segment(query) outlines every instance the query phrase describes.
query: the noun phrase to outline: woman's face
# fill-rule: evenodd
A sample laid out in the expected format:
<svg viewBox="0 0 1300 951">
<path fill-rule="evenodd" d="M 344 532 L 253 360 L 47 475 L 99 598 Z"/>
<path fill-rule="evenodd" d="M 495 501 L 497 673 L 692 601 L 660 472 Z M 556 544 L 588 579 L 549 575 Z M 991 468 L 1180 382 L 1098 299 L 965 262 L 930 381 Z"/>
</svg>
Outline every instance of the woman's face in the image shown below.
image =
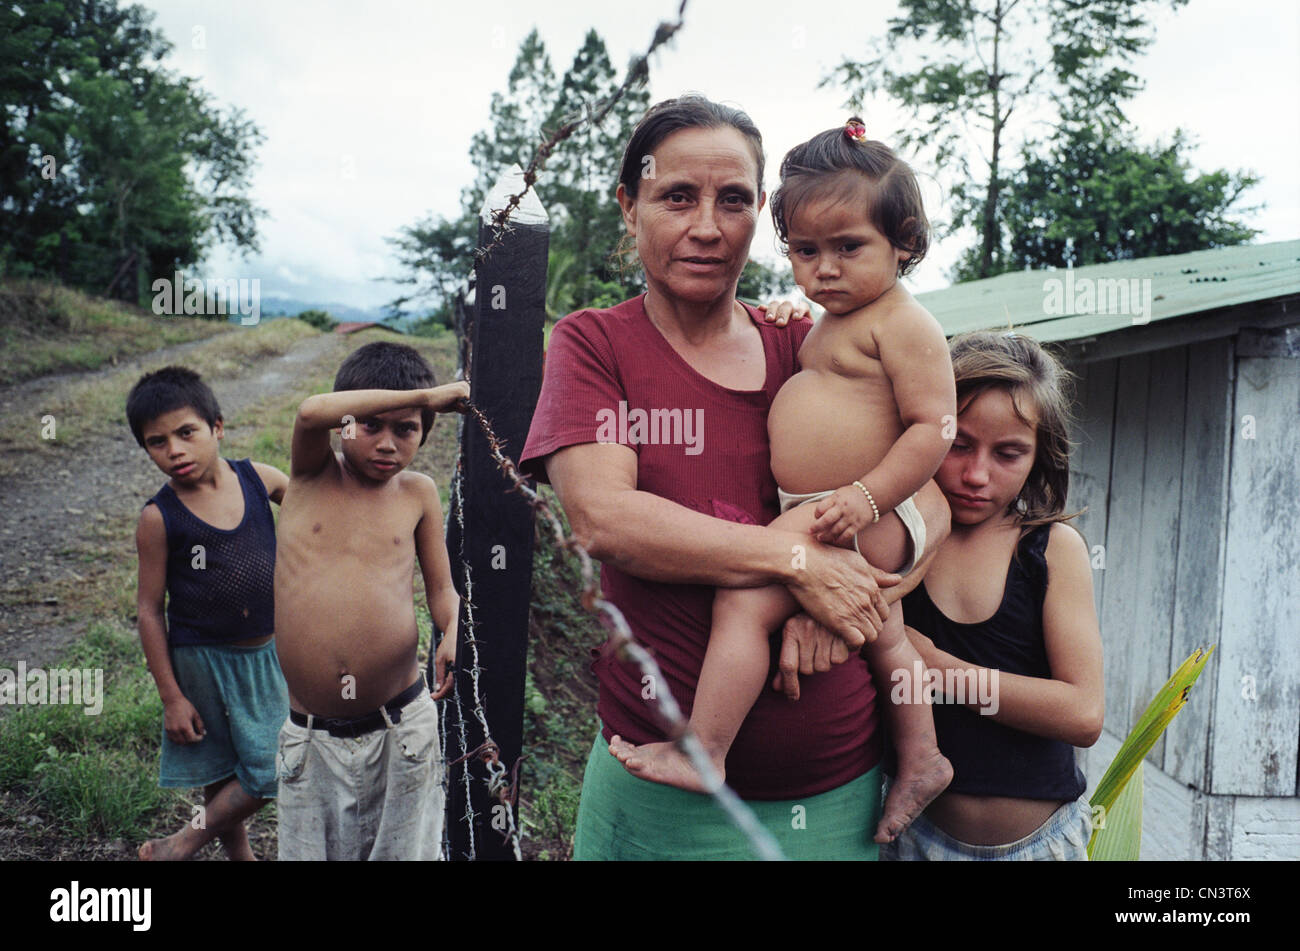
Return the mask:
<svg viewBox="0 0 1300 951">
<path fill-rule="evenodd" d="M 716 128 L 694 128 L 677 131 L 660 142 L 643 168 L 638 195 L 634 200 L 620 184 L 617 193 L 628 233 L 634 237 L 652 294 L 690 303 L 706 303 L 732 295 L 747 258 L 765 196 L 757 192 L 757 165 L 748 140 L 736 129 L 727 126 Z"/>
<path fill-rule="evenodd" d="M 959 411 L 957 435 L 936 475 L 936 480 L 951 506 L 953 524 L 971 526 L 1003 514 L 1020 493 L 1031 471 L 1036 454 L 1036 418 L 1028 412 L 1032 426 L 1021 420 L 1016 413 L 1011 394 L 1004 388 L 990 388 L 981 393 Z"/>
</svg>

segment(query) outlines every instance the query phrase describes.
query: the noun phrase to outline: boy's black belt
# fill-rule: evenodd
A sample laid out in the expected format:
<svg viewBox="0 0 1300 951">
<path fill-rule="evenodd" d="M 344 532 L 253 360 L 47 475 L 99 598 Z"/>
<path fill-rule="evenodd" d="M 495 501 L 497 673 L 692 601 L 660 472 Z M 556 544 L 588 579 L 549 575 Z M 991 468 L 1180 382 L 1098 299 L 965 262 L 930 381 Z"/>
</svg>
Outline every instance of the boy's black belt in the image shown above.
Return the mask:
<svg viewBox="0 0 1300 951">
<path fill-rule="evenodd" d="M 380 709 L 355 718 L 338 718 L 311 716 L 310 728 L 324 730 L 334 737 L 353 738 L 386 728 L 387 724 Z M 425 687 L 422 675 L 408 688 L 382 706 L 394 726 L 401 721 L 401 709 L 420 696 Z M 290 720 L 300 726 L 307 727 L 309 723 L 308 716 L 291 709 Z"/>
</svg>

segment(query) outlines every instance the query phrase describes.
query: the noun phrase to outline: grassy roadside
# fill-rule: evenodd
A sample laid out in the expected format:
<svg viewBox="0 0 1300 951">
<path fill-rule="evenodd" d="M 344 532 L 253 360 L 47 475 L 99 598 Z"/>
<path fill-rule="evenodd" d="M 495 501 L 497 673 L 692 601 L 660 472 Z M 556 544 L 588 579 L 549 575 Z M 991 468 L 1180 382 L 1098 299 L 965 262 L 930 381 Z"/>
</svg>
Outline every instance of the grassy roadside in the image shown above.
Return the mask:
<svg viewBox="0 0 1300 951">
<path fill-rule="evenodd" d="M 35 409 L 41 420 L 52 416 L 55 438 L 44 438 L 42 427 L 34 418 L 29 426 L 6 427 L 0 434 L 0 449 L 39 453 L 50 459 L 81 445 L 88 437 L 116 432 L 125 424 L 125 398 L 131 387 L 142 373 L 160 368 L 170 361 L 161 357 L 144 360 L 141 367 L 126 368 L 87 379 L 69 382 L 41 399 Z M 279 319 L 255 327 L 238 329 L 204 341 L 185 354 L 182 362 L 210 380 L 236 375 L 252 360 L 284 353 L 298 341 L 319 334 L 318 330 L 294 319 Z"/>
<path fill-rule="evenodd" d="M 92 622 L 87 636 L 67 650 L 56 666 L 104 669 L 103 713 L 89 717 L 75 704 L 0 708 L 0 858 L 126 858 L 143 839 L 168 834 L 190 819 L 201 793 L 157 788 L 157 761 L 162 709 L 135 635 L 134 519 L 97 513 L 93 540 L 76 553 L 88 563 L 87 578 L 64 584 L 55 592 L 69 614 Z M 587 651 L 604 639 L 597 622 L 577 605 L 575 569 L 557 555 L 548 536 L 540 536 L 535 552 L 521 816 L 527 858 L 562 859 L 569 857 L 582 769 L 595 729 L 595 688 Z M 229 458 L 251 457 L 287 470 L 293 417 L 302 398 L 331 388 L 338 357 L 297 367 L 292 388 L 245 406 L 228 417 L 223 452 Z M 187 352 L 185 361 L 213 380 L 232 376 L 257 352 L 280 353 L 310 331 L 294 320 L 278 320 L 249 332 L 222 335 Z M 60 390 L 78 394 L 86 419 L 83 436 L 119 425 L 121 402 L 138 369 L 126 381 L 113 374 L 91 381 L 71 381 Z M 435 478 L 445 500 L 457 454 L 455 419 L 439 419 L 412 467 Z M 429 358 L 440 381 L 454 379 L 455 341 L 447 336 L 405 339 Z M 269 806 L 249 824 L 255 851 L 266 858 L 274 855 L 274 810 Z M 431 626 L 418 573 L 414 596 L 423 652 L 427 652 Z M 348 349 L 389 335 L 368 330 L 343 342 Z M 205 858 L 221 857 L 215 843 L 203 852 Z M 15 668 L 15 658 L 0 657 L 0 668 Z"/>
<path fill-rule="evenodd" d="M 123 358 L 177 343 L 222 334 L 233 328 L 224 321 L 169 316 L 159 317 L 137 307 L 90 296 L 54 283 L 31 281 L 0 282 L 0 348 L 7 356 L 0 368 L 0 385 L 7 385 L 50 373 L 95 369 Z"/>
</svg>

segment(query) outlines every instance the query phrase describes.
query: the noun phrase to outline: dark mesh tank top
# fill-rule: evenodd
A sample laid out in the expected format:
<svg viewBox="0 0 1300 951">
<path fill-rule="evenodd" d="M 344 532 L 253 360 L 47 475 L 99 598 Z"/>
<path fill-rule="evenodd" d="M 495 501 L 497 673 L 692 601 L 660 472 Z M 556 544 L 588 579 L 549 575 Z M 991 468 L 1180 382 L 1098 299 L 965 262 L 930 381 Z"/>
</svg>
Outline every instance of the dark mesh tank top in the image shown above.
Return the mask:
<svg viewBox="0 0 1300 951">
<path fill-rule="evenodd" d="M 250 460 L 228 461 L 236 475 L 244 497 L 244 517 L 234 530 L 219 530 L 193 515 L 168 484 L 147 502 L 158 506 L 165 524 L 168 544 L 167 571 L 167 607 L 168 643 L 173 646 L 221 644 L 270 634 L 274 632 L 273 579 L 276 550 L 275 526 L 266 490 Z"/>
<path fill-rule="evenodd" d="M 947 791 L 976 795 L 1069 800 L 1078 798 L 1086 787 L 1085 778 L 1075 764 L 1073 745 L 1007 727 L 967 706 L 937 702 L 932 706 L 939 748 L 952 764 L 955 776 Z M 1042 612 L 1048 580 L 1045 553 L 1051 525 L 1036 527 L 1021 540 L 1008 568 L 1003 599 L 995 614 L 983 623 L 965 624 L 950 620 L 932 603 L 923 583 L 903 599 L 904 622 L 932 639 L 936 647 L 975 664 L 1009 673 L 1044 678 L 1051 676 L 1043 639 Z"/>
</svg>

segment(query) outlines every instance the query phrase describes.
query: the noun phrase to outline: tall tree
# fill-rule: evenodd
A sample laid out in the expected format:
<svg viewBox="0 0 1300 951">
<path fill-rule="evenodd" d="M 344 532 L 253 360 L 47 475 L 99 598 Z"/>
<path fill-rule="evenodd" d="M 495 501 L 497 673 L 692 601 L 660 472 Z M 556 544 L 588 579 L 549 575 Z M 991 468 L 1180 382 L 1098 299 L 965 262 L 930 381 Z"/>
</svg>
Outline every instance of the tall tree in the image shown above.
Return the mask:
<svg viewBox="0 0 1300 951">
<path fill-rule="evenodd" d="M 1073 125 L 1062 128 L 1044 151 L 1026 148 L 1019 169 L 1007 182 L 1001 194 L 1000 215 L 1005 223 L 1006 247 L 999 256 L 1002 270 L 1087 264 L 1178 253 L 1247 242 L 1258 233 L 1232 216 L 1253 210 L 1235 207 L 1257 178 L 1246 172 L 1217 171 L 1194 174 L 1185 155 L 1190 149 L 1186 135 L 1177 130 L 1168 144 L 1145 148 L 1135 144 L 1130 134 L 1118 130 L 1105 132 L 1091 125 Z M 957 281 L 980 276 L 973 247 L 954 272 Z"/>
<path fill-rule="evenodd" d="M 850 105 L 859 110 L 868 95 L 883 92 L 903 105 L 911 121 L 896 139 L 902 151 L 928 153 L 936 168 L 946 170 L 953 213 L 950 231 L 972 225 L 979 233 L 978 250 L 972 257 L 974 276 L 987 276 L 1000 270 L 1002 188 L 1015 171 L 1006 160 L 1022 153 L 1030 121 L 1062 114 L 1088 115 L 1096 127 L 1115 129 L 1124 121 L 1122 105 L 1142 87 L 1131 65 L 1153 39 L 1146 14 L 1157 0 L 899 0 L 901 10 L 866 61 L 844 60 L 822 83 L 843 85 Z M 968 158 L 972 142 L 978 145 L 983 168 L 976 174 Z M 1167 0 L 1172 8 L 1187 0 Z"/>
<path fill-rule="evenodd" d="M 153 28 L 151 12 L 105 0 L 64 0 L 60 3 L 11 3 L 0 7 L 0 202 L 0 270 L 23 274 L 57 274 L 100 291 L 129 254 L 137 253 L 145 281 L 199 261 L 212 242 L 224 239 L 247 249 L 256 248 L 256 208 L 246 196 L 258 131 L 238 110 L 223 114 L 191 79 L 172 75 L 159 64 L 171 47 Z M 136 280 L 126 281 L 127 297 L 135 297 Z"/>
</svg>

